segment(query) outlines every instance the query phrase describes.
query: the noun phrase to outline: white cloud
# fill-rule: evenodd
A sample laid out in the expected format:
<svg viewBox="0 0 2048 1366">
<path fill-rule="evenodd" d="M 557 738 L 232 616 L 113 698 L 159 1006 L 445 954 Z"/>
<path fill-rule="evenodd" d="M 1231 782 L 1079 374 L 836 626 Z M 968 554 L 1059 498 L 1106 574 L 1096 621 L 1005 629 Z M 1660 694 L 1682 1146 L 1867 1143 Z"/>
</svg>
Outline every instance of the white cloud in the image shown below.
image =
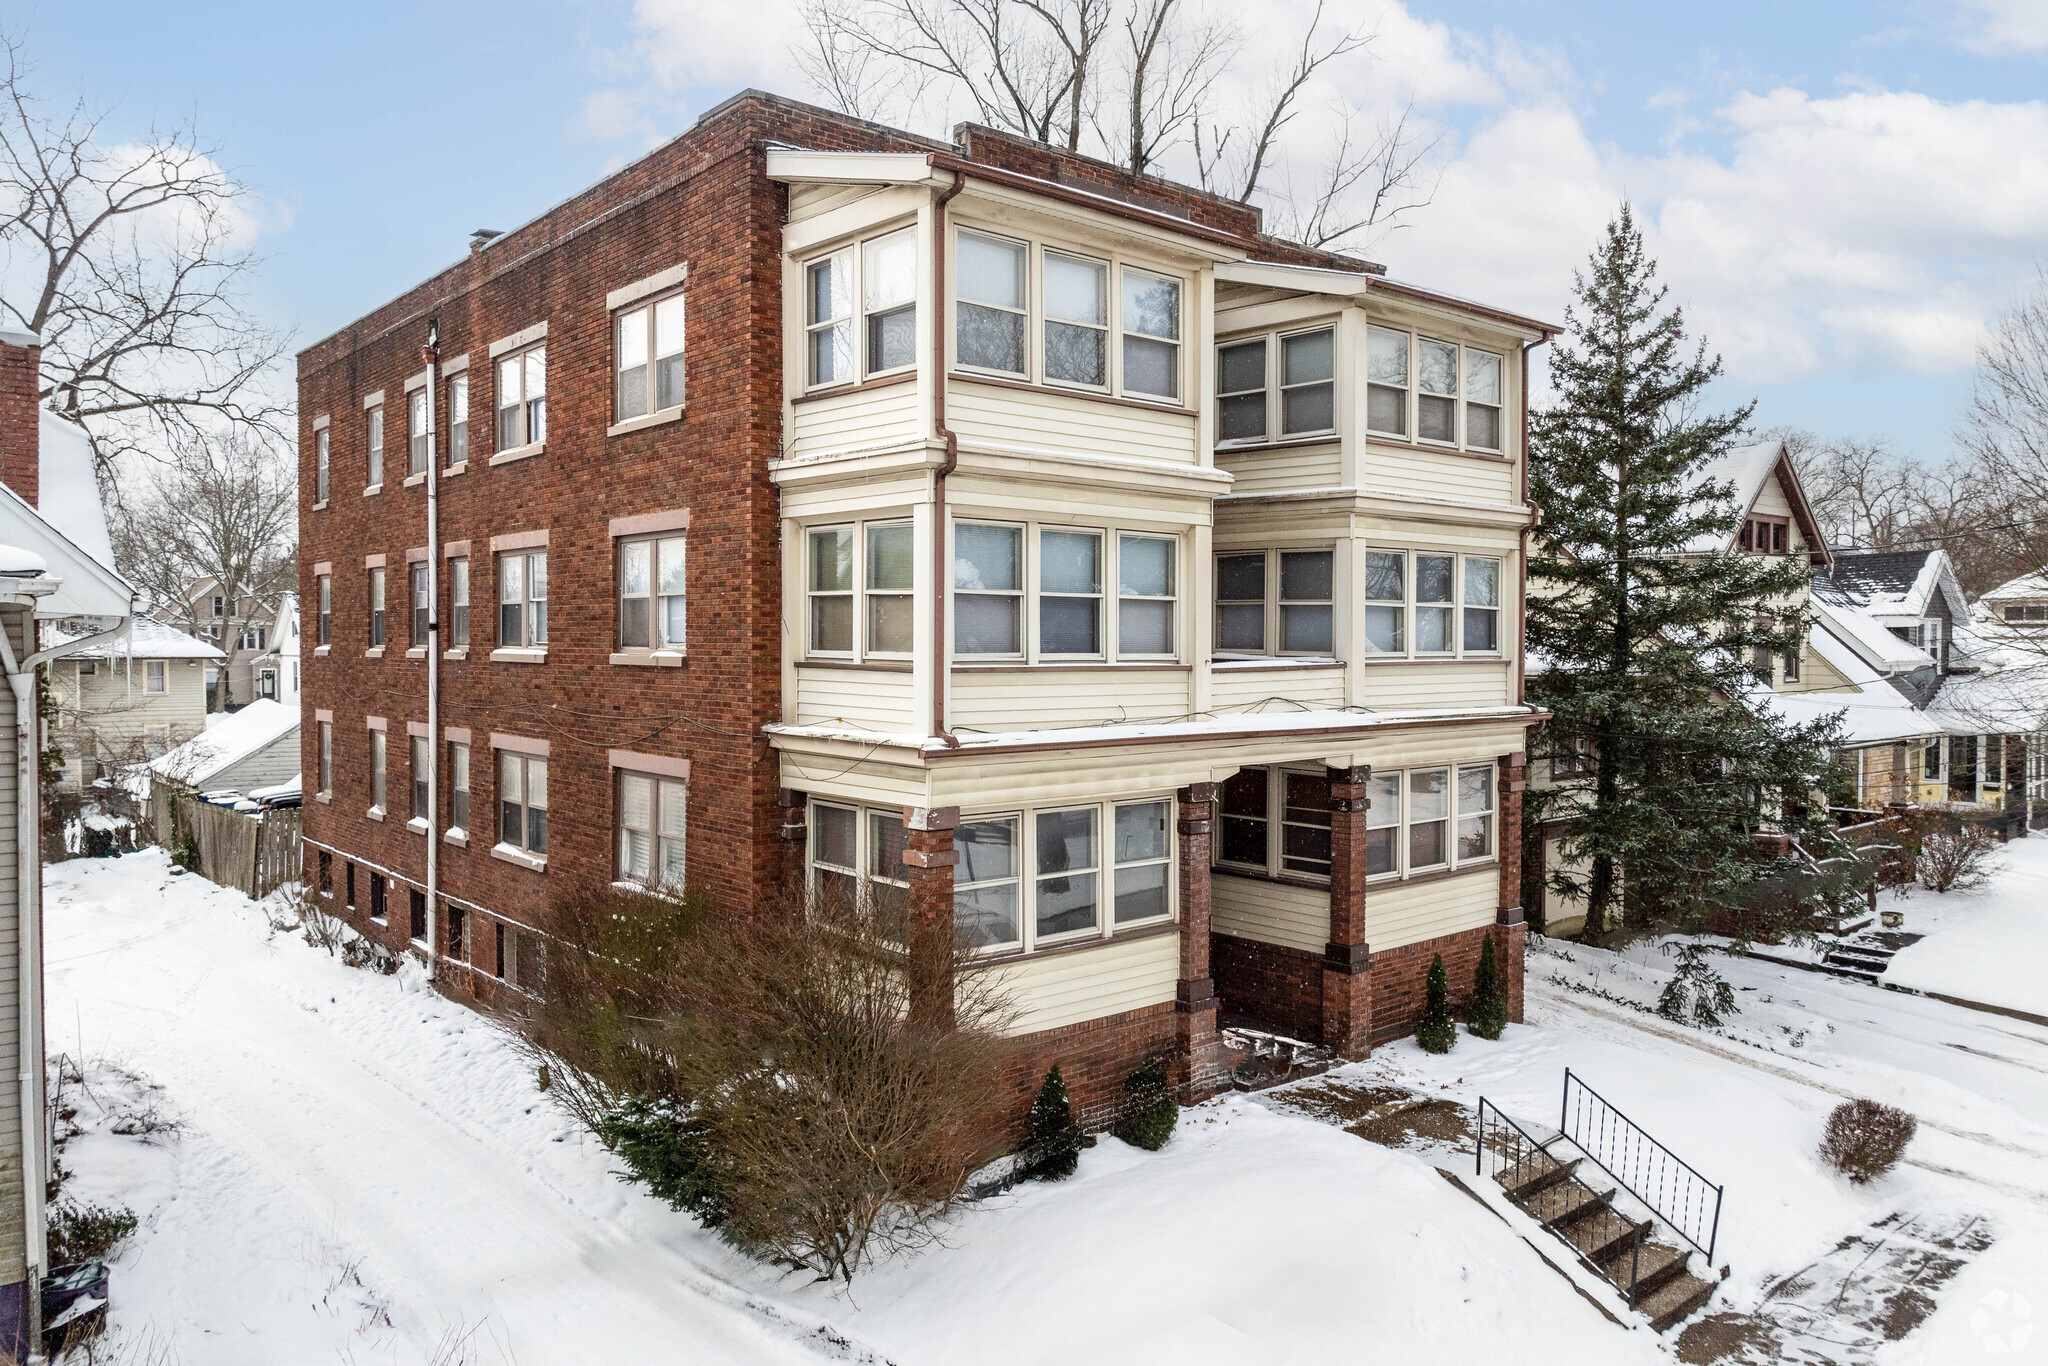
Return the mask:
<svg viewBox="0 0 2048 1366">
<path fill-rule="evenodd" d="M 1966 49 L 1986 55 L 2005 55 L 2015 51 L 2035 51 L 2048 48 L 2048 7 L 2039 0 L 1955 0 L 1955 24 L 1957 41 Z"/>
</svg>

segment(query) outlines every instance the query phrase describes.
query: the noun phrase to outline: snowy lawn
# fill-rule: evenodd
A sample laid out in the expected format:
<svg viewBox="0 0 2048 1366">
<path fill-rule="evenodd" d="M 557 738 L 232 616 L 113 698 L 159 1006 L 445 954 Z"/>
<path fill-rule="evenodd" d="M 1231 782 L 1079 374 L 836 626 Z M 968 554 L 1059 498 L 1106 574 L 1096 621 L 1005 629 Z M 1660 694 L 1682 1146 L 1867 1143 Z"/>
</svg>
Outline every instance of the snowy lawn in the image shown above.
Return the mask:
<svg viewBox="0 0 2048 1366">
<path fill-rule="evenodd" d="M 1179 1136 L 1157 1155 L 1104 1139 L 1066 1184 L 1027 1187 L 964 1214 L 945 1247 L 876 1268 L 848 1293 L 759 1269 L 611 1174 L 614 1162 L 560 1117 L 493 1024 L 428 992 L 410 969 L 392 978 L 350 968 L 271 926 L 257 905 L 169 867 L 155 849 L 117 860 L 72 861 L 48 872 L 51 1047 L 94 1062 L 104 1086 L 119 1089 L 113 1065 L 157 1084 L 183 1135 L 147 1144 L 98 1124 L 67 1150 L 74 1198 L 132 1204 L 145 1226 L 114 1268 L 114 1325 L 132 1343 L 169 1343 L 181 1362 L 785 1362 L 856 1359 L 898 1363 L 1281 1362 L 1354 1355 L 1363 1343 L 1390 1359 L 1479 1359 L 1512 1342 L 1527 1362 L 1620 1363 L 1660 1359 L 1651 1335 L 1610 1325 L 1501 1221 L 1416 1159 L 1232 1097 L 1186 1113 Z M 466 1336 L 467 1356 L 441 1355 L 446 1343 Z"/>
<path fill-rule="evenodd" d="M 1905 899 L 1882 895 L 1879 907 L 1904 911 L 1904 929 L 1927 936 L 1899 952 L 1889 965 L 1883 981 L 2048 1017 L 2048 836 L 2038 834 L 2004 844 L 1995 857 L 2002 866 L 1988 886 L 1975 891 L 1938 894 L 1916 886 Z"/>
</svg>

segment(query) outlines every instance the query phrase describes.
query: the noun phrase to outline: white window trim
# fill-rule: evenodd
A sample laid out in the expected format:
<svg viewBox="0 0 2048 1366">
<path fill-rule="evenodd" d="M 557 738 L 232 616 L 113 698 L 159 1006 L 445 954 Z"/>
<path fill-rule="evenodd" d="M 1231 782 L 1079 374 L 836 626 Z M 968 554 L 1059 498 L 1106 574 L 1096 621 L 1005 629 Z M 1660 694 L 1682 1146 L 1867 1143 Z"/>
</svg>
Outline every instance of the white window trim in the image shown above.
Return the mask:
<svg viewBox="0 0 2048 1366">
<path fill-rule="evenodd" d="M 1262 617 L 1264 648 L 1257 654 L 1239 649 L 1224 650 L 1218 645 L 1213 652 L 1217 660 L 1279 659 L 1339 662 L 1334 651 L 1338 625 L 1345 600 L 1343 583 L 1336 573 L 1335 545 L 1305 544 L 1297 545 L 1216 549 L 1210 566 L 1214 638 L 1220 641 L 1221 607 L 1225 601 L 1213 594 L 1217 560 L 1261 555 L 1265 557 Z M 1283 599 L 1281 582 L 1282 554 L 1325 553 L 1332 555 L 1332 592 L 1337 595 L 1328 601 L 1332 612 L 1332 651 L 1326 652 L 1282 651 L 1282 604 L 1319 605 L 1322 599 Z M 1229 599 L 1232 605 L 1241 605 L 1249 599 Z"/>
<path fill-rule="evenodd" d="M 1007 654 L 969 654 L 958 650 L 954 619 L 959 595 L 968 591 L 948 584 L 948 657 L 961 667 L 1030 665 L 1051 668 L 1104 668 L 1124 664 L 1178 665 L 1186 661 L 1188 597 L 1185 588 L 1186 539 L 1179 533 L 1148 527 L 1108 523 L 1090 524 L 1050 519 L 1015 520 L 957 515 L 948 527 L 948 574 L 956 557 L 953 531 L 962 525 L 998 527 L 1019 530 L 1022 536 L 1020 587 L 1014 594 L 1020 598 L 1021 651 Z M 1042 650 L 1040 634 L 1042 602 L 1040 536 L 1045 531 L 1084 533 L 1101 537 L 1100 582 L 1097 596 L 1101 648 L 1094 654 L 1051 654 Z M 1175 650 L 1169 654 L 1126 653 L 1121 649 L 1118 560 L 1124 535 L 1174 543 L 1174 594 L 1170 621 Z M 1009 596 L 1010 590 L 995 590 L 993 595 Z"/>
<path fill-rule="evenodd" d="M 1038 380 L 1048 386 L 1088 394 L 1110 395 L 1117 373 L 1116 342 L 1120 334 L 1113 329 L 1116 316 L 1113 299 L 1118 281 L 1115 263 L 1108 257 L 1036 241 L 1029 244 L 1028 268 L 1036 278 L 1027 281 L 1027 335 Z M 1046 256 L 1065 257 L 1099 267 L 1103 270 L 1104 318 L 1100 326 L 1051 318 L 1045 302 Z M 1095 384 L 1055 377 L 1045 371 L 1045 335 L 1048 322 L 1095 329 L 1103 335 L 1104 359 L 1104 382 Z"/>
<path fill-rule="evenodd" d="M 642 309 L 648 310 L 648 354 L 645 363 L 650 404 L 656 395 L 655 363 L 659 358 L 654 351 L 653 309 L 673 298 L 684 303 L 684 347 L 675 354 L 688 356 L 689 308 L 679 277 L 673 287 L 655 289 L 614 304 L 609 299 L 627 291 L 616 291 L 608 299 L 608 323 L 611 333 L 610 396 L 614 420 L 606 429 L 606 437 L 618 436 L 679 420 L 686 410 L 686 400 L 628 418 L 617 418 L 619 362 L 618 340 L 621 315 Z M 684 393 L 687 399 L 687 364 Z"/>
<path fill-rule="evenodd" d="M 619 531 L 620 524 L 649 519 L 612 519 L 614 644 L 610 662 L 617 664 L 643 662 L 679 666 L 687 655 L 689 628 L 689 552 L 688 515 L 683 513 L 683 526 L 666 529 L 626 532 Z M 658 583 L 658 548 L 660 541 L 679 538 L 684 544 L 684 641 L 678 644 L 653 644 L 646 646 L 628 646 L 616 642 L 622 633 L 624 596 L 622 579 L 624 554 L 627 545 L 642 544 L 650 547 L 649 586 L 650 641 L 661 633 L 659 606 L 662 596 Z"/>
<path fill-rule="evenodd" d="M 829 663 L 856 663 L 871 660 L 897 665 L 914 659 L 916 636 L 913 628 L 912 650 L 899 652 L 874 649 L 869 639 L 867 603 L 870 595 L 902 596 L 890 590 L 870 589 L 866 584 L 868 533 L 873 529 L 913 526 L 912 520 L 896 514 L 849 521 L 831 520 L 802 526 L 803 561 L 802 573 L 804 658 Z M 813 566 L 812 533 L 842 529 L 850 530 L 852 541 L 850 589 L 846 592 L 851 604 L 851 650 L 831 651 L 816 648 L 812 602 L 819 596 L 840 596 L 838 590 L 815 590 L 811 587 Z M 910 593 L 914 622 L 918 603 L 925 599 L 918 586 L 917 568 L 914 564 Z M 920 550 L 913 534 L 913 555 Z"/>
<path fill-rule="evenodd" d="M 1288 774 L 1326 778 L 1327 766 L 1295 763 L 1273 763 L 1244 766 L 1265 769 L 1266 805 L 1265 826 L 1266 857 L 1262 865 L 1224 859 L 1222 834 L 1223 800 L 1221 783 L 1212 806 L 1212 827 L 1214 831 L 1211 864 L 1216 870 L 1267 879 L 1327 886 L 1330 880 L 1329 874 L 1287 869 L 1284 864 L 1285 792 L 1285 781 Z"/>
<path fill-rule="evenodd" d="M 922 361 L 923 346 L 915 348 L 917 354 L 909 364 L 871 372 L 868 367 L 865 292 L 865 261 L 867 244 L 904 232 L 913 233 L 918 264 L 913 272 L 916 283 L 911 305 L 922 314 L 928 311 L 927 259 L 924 236 L 915 220 L 862 231 L 857 237 L 837 242 L 831 249 L 812 252 L 797 264 L 799 300 L 797 373 L 801 375 L 803 393 L 823 393 L 914 372 Z M 852 331 L 849 372 L 845 377 L 826 381 L 811 380 L 811 336 L 836 324 L 836 319 L 813 323 L 809 317 L 811 269 L 821 263 L 843 259 L 848 282 L 848 312 L 843 318 Z"/>
<path fill-rule="evenodd" d="M 1387 432 L 1369 425 L 1369 405 L 1359 414 L 1365 439 L 1437 450 L 1466 452 L 1495 459 L 1509 458 L 1512 453 L 1510 359 L 1508 351 L 1467 344 L 1450 337 L 1428 333 L 1414 327 L 1370 321 L 1369 330 L 1403 334 L 1407 337 L 1408 378 L 1404 394 L 1405 434 Z M 1454 440 L 1425 439 L 1419 434 L 1420 348 L 1424 341 L 1450 345 L 1455 349 L 1454 365 L 1457 387 L 1453 400 Z M 1501 362 L 1500 422 L 1501 444 L 1492 448 L 1474 444 L 1469 440 L 1467 354 L 1492 356 Z M 1367 374 L 1365 361 L 1358 366 L 1362 396 Z"/>
<path fill-rule="evenodd" d="M 1337 325 L 1333 320 L 1303 325 L 1293 325 L 1218 339 L 1212 349 L 1220 432 L 1220 403 L 1225 396 L 1221 388 L 1221 354 L 1225 349 L 1254 341 L 1265 342 L 1263 390 L 1265 419 L 1261 436 L 1216 440 L 1216 449 L 1227 450 L 1296 442 L 1313 443 L 1334 440 L 1338 435 L 1337 376 L 1341 373 L 1343 358 L 1337 354 Z M 1319 332 L 1330 332 L 1333 351 L 1333 379 L 1311 382 L 1332 384 L 1332 424 L 1326 428 L 1297 433 L 1284 432 L 1284 347 L 1286 340 Z M 1232 391 L 1231 396 L 1242 396 L 1256 391 Z"/>
<path fill-rule="evenodd" d="M 1418 878 L 1450 876 L 1480 868 L 1498 866 L 1500 854 L 1500 813 L 1499 770 L 1495 759 L 1486 757 L 1414 764 L 1402 769 L 1374 770 L 1373 779 L 1397 777 L 1400 783 L 1401 809 L 1395 837 L 1395 871 L 1368 874 L 1369 885 L 1391 884 Z M 1410 774 L 1438 770 L 1447 771 L 1446 862 L 1417 868 L 1410 868 Z M 1462 817 L 1459 802 L 1459 781 L 1462 771 L 1483 767 L 1488 770 L 1488 854 L 1472 858 L 1461 858 L 1458 849 L 1458 828 Z"/>
<path fill-rule="evenodd" d="M 613 816 L 611 827 L 614 883 L 672 897 L 687 891 L 688 863 L 693 843 L 690 834 L 688 816 L 689 786 L 687 761 L 681 761 L 682 773 L 655 771 L 636 762 L 620 763 L 621 751 L 613 751 L 611 765 Z M 645 880 L 631 877 L 624 866 L 623 840 L 626 829 L 622 785 L 627 778 L 643 779 L 653 784 L 652 793 L 649 863 L 649 875 Z M 685 871 L 683 880 L 676 883 L 661 881 L 653 875 L 660 865 L 660 805 L 662 784 L 676 785 L 682 789 L 685 812 L 683 834 L 679 838 L 683 845 Z"/>
<path fill-rule="evenodd" d="M 518 756 L 522 765 L 522 785 L 521 810 L 523 814 L 532 810 L 525 794 L 529 780 L 524 767 L 536 760 L 545 766 L 548 762 L 548 743 L 492 733 L 490 740 L 493 809 L 491 813 L 492 857 L 537 871 L 545 870 L 547 855 L 533 853 L 523 846 L 527 821 L 522 820 L 522 845 L 512 845 L 502 840 L 502 756 L 509 754 Z M 471 752 L 471 798 L 474 805 L 474 751 Z M 543 812 L 551 811 L 552 807 L 542 807 Z M 472 808 L 472 822 L 476 814 Z"/>
<path fill-rule="evenodd" d="M 1489 660 L 1504 659 L 1511 626 L 1508 605 L 1508 553 L 1468 554 L 1453 550 L 1411 546 L 1369 545 L 1361 551 L 1359 568 L 1355 576 L 1363 607 L 1391 605 L 1391 600 L 1365 599 L 1365 553 L 1403 555 L 1402 647 L 1401 651 L 1373 651 L 1362 636 L 1357 654 L 1364 663 L 1427 662 L 1468 659 Z M 1421 652 L 1416 645 L 1417 579 L 1414 560 L 1417 555 L 1453 557 L 1452 613 L 1450 635 L 1452 650 Z M 1465 646 L 1465 614 L 1469 606 L 1465 601 L 1467 565 L 1471 560 L 1492 561 L 1497 565 L 1495 607 L 1470 609 L 1496 613 L 1496 647 L 1491 650 L 1468 650 Z M 1434 607 L 1446 604 L 1431 603 L 1419 605 Z"/>
</svg>

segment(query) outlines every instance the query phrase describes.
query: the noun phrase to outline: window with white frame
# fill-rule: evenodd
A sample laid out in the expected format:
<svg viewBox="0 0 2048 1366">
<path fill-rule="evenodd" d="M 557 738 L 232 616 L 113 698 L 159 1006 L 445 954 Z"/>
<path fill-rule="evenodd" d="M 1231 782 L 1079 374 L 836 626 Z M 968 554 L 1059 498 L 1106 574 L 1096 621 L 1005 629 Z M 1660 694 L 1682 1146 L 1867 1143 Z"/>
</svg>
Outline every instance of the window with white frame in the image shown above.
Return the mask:
<svg viewBox="0 0 2048 1366">
<path fill-rule="evenodd" d="M 1109 935 L 1122 928 L 1167 919 L 1173 914 L 1172 845 L 1168 830 L 1171 803 L 1149 799 L 964 817 L 955 830 L 955 925 L 968 942 L 981 949 L 1030 949 Z"/>
<path fill-rule="evenodd" d="M 1181 281 L 1126 265 L 1122 269 L 1122 388 L 1125 393 L 1177 401 L 1180 395 Z"/>
<path fill-rule="evenodd" d="M 429 820 L 429 790 L 430 740 L 424 736 L 409 736 L 411 792 L 412 807 L 411 818 L 424 823 Z"/>
<path fill-rule="evenodd" d="M 812 654 L 901 658 L 911 654 L 914 641 L 914 533 L 910 523 L 891 521 L 813 528 L 806 533 L 809 648 Z"/>
<path fill-rule="evenodd" d="M 1367 843 L 1367 874 L 1375 879 L 1405 877 L 1494 861 L 1496 836 L 1496 769 L 1491 762 L 1374 772 L 1368 784 Z"/>
<path fill-rule="evenodd" d="M 1102 533 L 1095 531 L 1041 528 L 1039 532 L 1039 653 L 1043 656 L 1100 656 L 1101 650 L 1101 577 Z"/>
<path fill-rule="evenodd" d="M 466 464 L 468 453 L 469 377 L 466 371 L 449 378 L 447 386 L 447 399 L 450 437 L 447 461 L 447 468 L 458 468 Z"/>
<path fill-rule="evenodd" d="M 499 824 L 498 839 L 500 846 L 536 857 L 544 857 L 547 849 L 547 761 L 544 757 L 508 750 L 498 750 L 497 758 Z"/>
<path fill-rule="evenodd" d="M 384 430 L 384 407 L 380 404 L 368 409 L 366 415 L 367 434 L 366 487 L 379 488 L 383 482 Z"/>
<path fill-rule="evenodd" d="M 1046 382 L 1102 389 L 1108 385 L 1108 263 L 1048 248 L 1043 255 L 1043 371 Z"/>
<path fill-rule="evenodd" d="M 904 858 L 908 846 L 908 830 L 901 811 L 881 811 L 869 809 L 866 814 L 865 890 L 871 906 L 878 911 L 900 914 L 909 908 L 909 888 Z"/>
<path fill-rule="evenodd" d="M 863 583 L 866 602 L 864 652 L 871 655 L 907 656 L 912 652 L 914 639 L 914 543 L 911 523 L 865 523 Z"/>
<path fill-rule="evenodd" d="M 918 241 L 915 227 L 908 227 L 838 250 L 805 265 L 806 384 L 813 389 L 911 368 L 917 361 L 916 299 L 918 276 Z M 856 300 L 861 318 L 856 326 Z"/>
<path fill-rule="evenodd" d="M 498 645 L 502 648 L 538 647 L 547 645 L 547 556 L 545 551 L 505 552 L 498 557 L 499 615 Z"/>
<path fill-rule="evenodd" d="M 328 501 L 330 489 L 331 465 L 329 428 L 323 428 L 315 433 L 315 501 L 323 503 Z"/>
<path fill-rule="evenodd" d="M 450 590 L 450 612 L 448 644 L 450 648 L 463 648 L 469 645 L 470 591 L 469 558 L 465 555 L 450 558 L 448 562 Z"/>
<path fill-rule="evenodd" d="M 1173 658 L 1176 654 L 1174 623 L 1177 607 L 1176 570 L 1176 541 L 1170 537 L 1125 533 L 1118 536 L 1118 653 L 1124 658 Z"/>
<path fill-rule="evenodd" d="M 426 474 L 430 447 L 429 390 L 424 386 L 408 394 L 408 477 Z"/>
<path fill-rule="evenodd" d="M 387 734 L 383 729 L 369 731 L 370 749 L 371 809 L 381 815 L 386 809 L 387 797 L 387 769 L 388 753 Z"/>
<path fill-rule="evenodd" d="M 429 638 L 428 626 L 431 601 L 431 591 L 427 563 L 415 562 L 409 566 L 410 585 L 412 598 L 410 620 L 411 630 L 410 645 L 415 648 L 427 646 Z"/>
<path fill-rule="evenodd" d="M 333 727 L 331 721 L 319 721 L 318 726 L 318 743 L 317 792 L 324 795 L 331 795 L 333 788 L 333 750 L 332 737 Z"/>
<path fill-rule="evenodd" d="M 1502 562 L 1499 558 L 1387 549 L 1364 553 L 1365 651 L 1371 656 L 1493 655 L 1501 651 Z"/>
<path fill-rule="evenodd" d="M 167 727 L 149 726 L 144 728 L 145 750 L 148 757 L 160 757 L 167 751 L 168 737 Z"/>
<path fill-rule="evenodd" d="M 317 599 L 317 644 L 323 647 L 331 645 L 332 615 L 332 581 L 330 575 L 321 575 L 316 577 Z"/>
<path fill-rule="evenodd" d="M 1504 359 L 1501 355 L 1467 348 L 1465 354 L 1464 436 L 1467 447 L 1498 452 L 1504 448 L 1502 425 L 1504 381 Z"/>
<path fill-rule="evenodd" d="M 810 653 L 851 655 L 854 651 L 853 568 L 854 527 L 850 526 L 812 528 L 808 534 L 809 571 L 807 581 Z"/>
<path fill-rule="evenodd" d="M 685 645 L 686 610 L 684 591 L 685 563 L 685 538 L 679 534 L 619 541 L 619 638 L 621 649 L 683 649 Z"/>
<path fill-rule="evenodd" d="M 496 363 L 496 449 L 505 451 L 544 441 L 546 434 L 546 345 L 542 343 L 500 357 Z"/>
<path fill-rule="evenodd" d="M 1327 880 L 1331 864 L 1331 819 L 1329 782 L 1326 770 L 1257 766 L 1240 769 L 1218 787 L 1219 839 L 1214 858 L 1218 864 L 1271 876 Z"/>
<path fill-rule="evenodd" d="M 953 644 L 956 656 L 1046 662 L 1119 659 L 1158 660 L 1176 656 L 1177 542 L 1173 537 L 1103 528 L 1044 526 L 1030 527 L 962 521 L 954 524 Z M 1115 584 L 1113 620 L 1108 614 L 1112 578 Z"/>
<path fill-rule="evenodd" d="M 1371 326 L 1367 338 L 1367 428 L 1371 434 L 1417 440 L 1424 443 L 1495 453 L 1505 450 L 1505 355 L 1394 328 Z"/>
<path fill-rule="evenodd" d="M 962 522 L 954 526 L 954 652 L 963 656 L 1017 656 L 1024 652 L 1023 621 L 1023 532 L 1021 527 Z"/>
<path fill-rule="evenodd" d="M 385 645 L 386 611 L 386 570 L 380 567 L 368 570 L 369 632 L 369 644 L 371 648 L 381 648 Z"/>
<path fill-rule="evenodd" d="M 621 771 L 618 775 L 618 878 L 656 888 L 681 891 L 685 878 L 686 785 L 678 779 Z"/>
<path fill-rule="evenodd" d="M 1218 443 L 1261 442 L 1268 438 L 1268 339 L 1264 336 L 1221 344 L 1217 349 Z"/>
<path fill-rule="evenodd" d="M 1293 333 L 1280 333 L 1226 343 L 1217 349 L 1218 399 L 1218 441 L 1251 443 L 1329 433 L 1335 429 L 1334 328 L 1324 327 Z M 1277 358 L 1272 373 L 1268 374 L 1268 356 Z M 1277 430 L 1270 424 L 1277 405 Z M 1277 404 L 1269 396 L 1277 390 Z"/>
<path fill-rule="evenodd" d="M 1367 388 L 1367 427 L 1370 432 L 1406 438 L 1409 431 L 1408 413 L 1410 386 L 1410 338 L 1408 333 L 1374 326 L 1368 329 Z"/>
<path fill-rule="evenodd" d="M 956 235 L 956 361 L 963 367 L 1019 376 L 1028 374 L 1027 244 L 963 229 Z"/>
<path fill-rule="evenodd" d="M 1329 657 L 1334 645 L 1334 552 L 1327 550 L 1262 550 L 1219 554 L 1216 558 L 1217 652 L 1226 655 L 1276 654 Z"/>
<path fill-rule="evenodd" d="M 854 342 L 852 311 L 852 252 L 843 251 L 807 264 L 805 275 L 807 384 L 812 388 L 846 383 L 855 377 Z"/>
<path fill-rule="evenodd" d="M 470 747 L 467 743 L 451 742 L 448 747 L 450 779 L 450 809 L 449 814 L 450 832 L 466 835 L 470 822 Z"/>
<path fill-rule="evenodd" d="M 1458 350 L 1456 344 L 1423 337 L 1417 340 L 1416 409 L 1416 432 L 1419 440 L 1430 443 L 1457 444 Z"/>
<path fill-rule="evenodd" d="M 851 906 L 857 899 L 860 881 L 859 830 L 859 811 L 855 808 L 813 801 L 809 814 L 809 860 L 811 867 L 811 894 L 828 904 Z"/>
<path fill-rule="evenodd" d="M 681 406 L 684 401 L 684 296 L 680 291 L 649 302 L 638 303 L 614 316 L 614 370 L 615 420 L 622 421 Z"/>
<path fill-rule="evenodd" d="M 917 237 L 915 228 L 906 228 L 861 244 L 863 313 L 865 321 L 865 374 L 870 376 L 905 369 L 916 364 Z"/>
</svg>

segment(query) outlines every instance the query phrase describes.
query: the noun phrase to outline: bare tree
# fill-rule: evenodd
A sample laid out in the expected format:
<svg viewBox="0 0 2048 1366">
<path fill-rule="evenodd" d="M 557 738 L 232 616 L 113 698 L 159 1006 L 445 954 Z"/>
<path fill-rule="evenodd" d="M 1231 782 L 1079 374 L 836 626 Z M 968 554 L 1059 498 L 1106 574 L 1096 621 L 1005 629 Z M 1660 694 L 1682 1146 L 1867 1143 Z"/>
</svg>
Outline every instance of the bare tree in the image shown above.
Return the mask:
<svg viewBox="0 0 2048 1366">
<path fill-rule="evenodd" d="M 0 269 L 25 287 L 0 303 L 0 317 L 43 338 L 41 398 L 91 437 L 103 490 L 114 492 L 113 471 L 120 454 L 239 424 L 282 435 L 284 410 L 264 383 L 289 339 L 254 320 L 241 297 L 258 258 L 240 245 L 242 207 L 249 191 L 220 166 L 189 120 L 152 129 L 134 141 L 109 138 L 103 112 L 81 101 L 54 117 L 31 89 L 23 39 L 0 33 L 6 68 L 0 75 Z"/>
<path fill-rule="evenodd" d="M 1892 549 L 1900 541 L 1926 500 L 1924 468 L 1897 453 L 1885 438 L 1826 438 L 1797 427 L 1776 427 L 1760 434 L 1763 439 L 1784 442 L 1815 515 L 1830 546 Z"/>
<path fill-rule="evenodd" d="M 142 464 L 131 495 L 115 511 L 112 528 L 117 569 L 150 598 L 159 612 L 174 613 L 185 628 L 197 634 L 202 629 L 191 588 L 198 579 L 213 578 L 225 600 L 222 646 L 231 656 L 251 615 L 251 602 L 269 601 L 296 582 L 296 490 L 294 470 L 278 451 L 244 429 L 221 438 L 184 440 L 170 460 Z M 228 669 L 222 667 L 214 708 L 225 711 L 231 700 Z"/>
<path fill-rule="evenodd" d="M 2048 267 L 2038 273 L 2032 293 L 2000 318 L 1988 339 L 1979 348 L 1973 393 L 1956 436 L 1958 446 L 1977 463 L 1983 486 L 1996 491 L 2000 514 L 1985 518 L 1985 524 L 2003 534 L 2018 573 L 2048 567 L 2048 463 Z"/>
</svg>

